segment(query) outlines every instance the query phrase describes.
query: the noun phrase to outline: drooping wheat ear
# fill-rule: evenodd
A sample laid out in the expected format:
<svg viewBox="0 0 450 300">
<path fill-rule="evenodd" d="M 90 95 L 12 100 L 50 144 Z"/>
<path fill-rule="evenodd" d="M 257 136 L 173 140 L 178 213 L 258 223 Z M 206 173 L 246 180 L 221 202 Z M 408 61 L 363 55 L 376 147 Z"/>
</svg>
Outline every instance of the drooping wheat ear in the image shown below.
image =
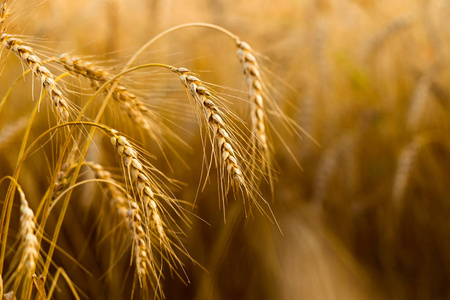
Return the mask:
<svg viewBox="0 0 450 300">
<path fill-rule="evenodd" d="M 157 208 L 153 209 L 155 202 L 155 195 L 152 188 L 156 185 L 151 180 L 139 159 L 137 153 L 127 139 L 123 136 L 118 135 L 118 133 L 114 133 L 111 142 L 116 149 L 117 153 L 122 160 L 122 162 L 126 170 L 130 182 L 136 189 L 137 195 L 142 201 L 142 205 L 151 209 L 152 218 L 154 219 L 156 227 L 161 239 L 165 239 L 165 233 L 161 219 Z"/>
<path fill-rule="evenodd" d="M 194 76 L 189 75 L 190 71 L 184 68 L 179 68 L 175 71 L 180 75 L 180 79 L 195 102 L 199 107 L 205 120 L 213 134 L 213 138 L 217 143 L 220 165 L 225 169 L 231 178 L 231 183 L 236 183 L 237 185 L 245 188 L 246 184 L 240 163 L 237 158 L 236 143 L 229 133 L 229 129 L 223 119 L 222 113 L 211 99 L 212 99 L 212 95 L 203 85 L 201 80 Z"/>
<path fill-rule="evenodd" d="M 12 52 L 18 57 L 32 70 L 33 74 L 37 77 L 48 94 L 53 104 L 57 110 L 57 118 L 63 121 L 68 121 L 70 109 L 68 100 L 64 97 L 57 84 L 51 72 L 47 68 L 43 66 L 41 59 L 37 56 L 35 52 L 31 47 L 23 45 L 23 41 L 8 34 L 3 33 L 0 38 L 0 42 L 2 42 L 3 46 Z"/>
<path fill-rule="evenodd" d="M 249 94 L 252 105 L 252 131 L 255 138 L 256 136 L 256 143 L 264 153 L 268 151 L 268 141 L 265 126 L 265 113 L 263 95 L 263 89 L 262 80 L 260 72 L 260 69 L 253 51 L 249 44 L 243 41 L 237 39 L 236 44 L 238 48 L 237 55 L 243 67 L 243 70 L 246 77 L 249 90 Z"/>
<path fill-rule="evenodd" d="M 38 258 L 39 245 L 35 233 L 35 229 L 34 214 L 29 206 L 24 194 L 20 188 L 19 190 L 21 203 L 20 208 L 20 234 L 22 242 L 23 254 L 19 264 L 18 269 L 20 271 L 24 269 L 27 275 L 30 279 L 33 273 L 34 274 Z"/>
<path fill-rule="evenodd" d="M 114 209 L 118 217 L 126 224 L 133 242 L 133 254 L 136 266 L 136 270 L 138 277 L 141 282 L 148 274 L 147 266 L 151 268 L 153 274 L 155 274 L 155 270 L 153 270 L 153 264 L 149 263 L 152 262 L 151 253 L 147 247 L 144 228 L 143 229 L 141 215 L 139 207 L 132 197 L 129 197 L 119 189 L 116 182 L 112 177 L 110 172 L 104 169 L 101 165 L 89 162 L 85 164 L 90 167 L 95 173 L 96 178 L 103 179 L 101 183 L 105 188 L 106 195 L 112 208 Z"/>
<path fill-rule="evenodd" d="M 151 243 L 160 247 L 161 255 L 168 255 L 168 260 L 181 266 L 181 262 L 172 248 L 171 244 L 173 243 L 168 237 L 167 232 L 171 233 L 167 219 L 163 219 L 161 212 L 165 209 L 157 198 L 162 198 L 180 217 L 181 215 L 179 204 L 166 193 L 159 185 L 154 177 L 149 171 L 149 167 L 144 164 L 139 157 L 138 153 L 127 139 L 123 136 L 119 135 L 117 131 L 111 130 L 111 142 L 120 158 L 125 170 L 125 176 L 127 180 L 127 184 L 132 188 L 134 196 L 138 199 L 137 202 L 142 210 L 144 217 L 144 228 L 150 229 L 158 239 L 159 243 Z M 170 268 L 177 268 L 173 264 L 169 263 Z M 165 217 L 171 217 L 166 214 Z"/>
<path fill-rule="evenodd" d="M 153 137 L 155 137 L 155 131 L 161 126 L 155 121 L 157 117 L 149 110 L 143 102 L 139 100 L 137 96 L 129 91 L 125 86 L 117 85 L 114 89 L 112 96 L 115 101 L 119 104 L 138 125 Z M 76 57 L 72 57 L 67 54 L 63 54 L 58 58 L 58 62 L 62 63 L 66 69 L 73 73 L 78 74 L 89 79 L 95 88 L 111 79 L 113 75 L 103 68 L 96 66 L 92 63 Z"/>
</svg>

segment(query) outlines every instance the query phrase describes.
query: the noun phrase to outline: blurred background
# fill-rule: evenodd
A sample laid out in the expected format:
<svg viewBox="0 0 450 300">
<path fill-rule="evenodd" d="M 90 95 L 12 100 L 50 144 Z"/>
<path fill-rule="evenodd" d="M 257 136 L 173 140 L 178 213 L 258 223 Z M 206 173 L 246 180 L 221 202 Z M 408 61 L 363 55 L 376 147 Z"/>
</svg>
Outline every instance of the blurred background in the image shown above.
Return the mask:
<svg viewBox="0 0 450 300">
<path fill-rule="evenodd" d="M 8 32 L 22 35 L 45 56 L 56 56 L 65 52 L 84 56 L 114 71 L 120 70 L 128 58 L 147 41 L 167 28 L 187 22 L 209 22 L 226 28 L 251 45 L 256 51 L 271 98 L 312 137 L 293 135 L 277 117 L 272 120 L 271 132 L 277 181 L 272 196 L 269 188 L 262 183 L 262 192 L 271 204 L 281 230 L 267 218 L 257 214 L 245 218 L 241 200 L 229 199 L 225 223 L 214 178 L 195 199 L 201 179 L 203 153 L 198 128 L 187 105 L 185 92 L 176 78 L 166 73 L 139 72 L 123 80 L 146 99 L 146 103 L 160 112 L 193 149 L 180 148 L 179 153 L 191 168 L 186 168 L 168 150 L 173 172 L 161 157 L 155 165 L 187 185 L 176 196 L 195 203 L 191 226 L 182 242 L 190 254 L 204 269 L 182 257 L 190 285 L 168 275 L 162 282 L 167 299 L 450 299 L 450 146 L 449 29 L 450 3 L 445 0 L 276 0 L 193 0 L 189 1 L 167 0 L 61 0 L 12 2 Z M 133 278 L 127 254 L 111 271 L 104 256 L 109 251 L 105 236 L 90 233 L 98 217 L 93 202 L 101 193 L 85 193 L 79 202 L 72 202 L 72 212 L 65 221 L 72 225 L 61 233 L 60 246 L 94 275 L 90 279 L 64 255 L 55 255 L 55 262 L 64 268 L 74 282 L 92 299 L 129 299 Z M 139 62 L 159 62 L 186 67 L 200 74 L 202 80 L 215 84 L 231 104 L 240 102 L 233 94 L 245 99 L 246 86 L 233 42 L 221 33 L 204 28 L 189 28 L 177 31 L 162 38 L 140 57 Z M 0 138 L 8 131 L 7 126 L 27 116 L 31 109 L 31 89 L 16 89 L 0 116 Z M 0 144 L 0 176 L 12 174 L 16 161 L 10 150 L 21 144 L 20 130 Z M 3 94 L 22 71 L 20 64 L 12 57 L 4 60 L 0 87 Z M 44 175 L 38 183 L 28 179 L 22 182 L 34 209 L 48 184 Z M 24 172 L 39 172 L 35 164 L 29 163 Z M 133 135 L 131 122 L 124 121 L 123 129 Z M 242 104 L 237 110 L 241 116 L 249 112 Z M 42 127 L 46 126 L 47 114 L 42 114 Z M 30 80 L 20 84 L 29 87 Z M 190 131 L 186 136 L 180 128 Z"/>
</svg>

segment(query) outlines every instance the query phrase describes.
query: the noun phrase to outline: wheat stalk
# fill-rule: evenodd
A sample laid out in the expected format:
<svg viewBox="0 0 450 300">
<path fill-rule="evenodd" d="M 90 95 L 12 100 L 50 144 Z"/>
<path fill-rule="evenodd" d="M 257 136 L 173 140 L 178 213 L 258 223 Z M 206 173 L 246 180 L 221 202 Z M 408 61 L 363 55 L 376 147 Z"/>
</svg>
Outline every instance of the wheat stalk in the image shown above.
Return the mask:
<svg viewBox="0 0 450 300">
<path fill-rule="evenodd" d="M 253 138 L 257 140 L 255 144 L 262 150 L 264 156 L 262 161 L 270 174 L 270 166 L 269 143 L 266 131 L 266 110 L 264 106 L 263 87 L 263 82 L 261 77 L 260 68 L 258 64 L 253 50 L 248 43 L 241 41 L 239 37 L 222 27 L 216 25 L 205 23 L 186 23 L 170 28 L 159 34 L 142 46 L 127 63 L 127 67 L 129 67 L 143 51 L 163 36 L 180 29 L 190 27 L 201 27 L 213 29 L 223 33 L 232 39 L 238 48 L 237 53 L 247 79 L 249 94 L 252 105 L 252 114 L 251 112 Z M 282 112 L 278 108 L 278 113 Z M 270 103 L 274 106 L 276 104 Z"/>
<path fill-rule="evenodd" d="M 97 181 L 102 184 L 111 205 L 121 222 L 127 225 L 127 234 L 132 240 L 131 264 L 136 266 L 135 274 L 142 286 L 149 280 L 156 293 L 155 298 L 163 297 L 160 282 L 163 275 L 163 263 L 168 263 L 171 272 L 183 265 L 177 255 L 184 250 L 175 239 L 181 230 L 177 217 L 186 221 L 179 201 L 173 198 L 165 182 L 170 180 L 148 163 L 132 142 L 117 131 L 98 123 L 108 101 L 104 102 L 94 122 L 79 122 L 83 117 L 84 111 L 79 114 L 76 122 L 68 122 L 75 112 L 73 104 L 64 96 L 65 88 L 57 84 L 55 75 L 45 67 L 36 50 L 29 46 L 19 37 L 5 33 L 4 24 L 8 15 L 5 2 L 0 7 L 0 41 L 3 47 L 18 57 L 40 82 L 41 90 L 48 95 L 59 124 L 42 134 L 27 147 L 26 140 L 32 125 L 27 128 L 26 137 L 19 155 L 17 170 L 13 178 L 19 178 L 19 171 L 26 159 L 43 149 L 53 180 L 36 213 L 40 222 L 39 241 L 36 236 L 35 216 L 20 188 L 20 233 L 21 239 L 19 269 L 30 276 L 35 273 L 38 264 L 41 238 L 49 240 L 49 247 L 41 250 L 46 252 L 47 259 L 43 266 L 42 287 L 50 274 L 53 253 L 58 245 L 58 236 L 63 227 L 63 221 L 74 189 L 87 182 Z M 178 74 L 190 97 L 194 102 L 208 133 L 212 147 L 212 155 L 217 167 L 224 199 L 230 188 L 252 199 L 262 197 L 255 183 L 261 169 L 253 163 L 261 157 L 252 158 L 243 145 L 250 145 L 256 152 L 269 153 L 269 144 L 266 129 L 266 112 L 261 74 L 253 51 L 248 44 L 235 38 L 238 52 L 249 87 L 249 93 L 252 104 L 252 141 L 244 142 L 241 129 L 232 122 L 233 118 L 201 80 L 184 68 L 170 69 Z M 120 77 L 133 70 L 124 69 L 122 73 L 114 75 L 90 62 L 64 54 L 57 59 L 69 71 L 89 79 L 97 91 L 89 100 L 86 109 L 103 88 L 109 93 L 138 125 L 153 135 L 165 126 L 159 123 L 141 100 L 126 88 L 118 83 Z M 73 134 L 79 125 L 91 125 L 107 132 L 123 171 L 125 185 L 113 179 L 112 175 L 99 164 L 83 162 L 95 130 L 86 137 L 73 135 L 61 142 L 59 134 L 51 135 L 46 142 L 39 145 L 43 137 L 59 128 L 73 126 Z M 49 222 L 47 228 L 52 226 L 53 237 L 47 239 L 46 223 L 55 202 L 64 196 L 63 203 L 55 224 Z M 84 163 L 94 171 L 96 178 L 77 183 L 79 172 Z M 62 273 L 70 288 L 74 290 L 64 270 L 58 269 L 56 279 Z M 30 298 L 33 292 L 31 287 L 22 293 Z M 50 296 L 57 285 L 55 280 L 50 290 Z M 70 142 L 74 143 L 73 151 L 68 153 Z M 12 204 L 14 192 L 7 192 Z M 86 146 L 82 150 L 77 147 L 84 141 Z M 4 231 L 4 240 L 6 245 L 8 230 Z M 52 153 L 46 152 L 47 141 Z M 76 160 L 76 152 L 81 154 Z M 155 261 L 157 256 L 161 262 Z"/>
</svg>

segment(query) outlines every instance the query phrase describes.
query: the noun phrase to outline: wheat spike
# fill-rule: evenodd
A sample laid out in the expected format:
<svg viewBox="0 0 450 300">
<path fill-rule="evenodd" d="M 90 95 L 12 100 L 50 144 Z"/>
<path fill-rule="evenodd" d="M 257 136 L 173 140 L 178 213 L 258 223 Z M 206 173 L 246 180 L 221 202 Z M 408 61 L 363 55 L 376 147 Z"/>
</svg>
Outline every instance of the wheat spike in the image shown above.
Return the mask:
<svg viewBox="0 0 450 300">
<path fill-rule="evenodd" d="M 18 270 L 23 270 L 24 268 L 28 277 L 31 278 L 31 275 L 34 274 L 37 262 L 39 245 L 35 233 L 35 229 L 34 214 L 29 206 L 24 194 L 20 188 L 19 190 L 21 203 L 20 208 L 20 235 L 22 240 L 23 250 L 23 255 L 18 267 Z"/>
<path fill-rule="evenodd" d="M 220 161 L 222 161 L 221 165 L 223 165 L 234 182 L 241 186 L 245 187 L 246 184 L 244 180 L 242 169 L 236 155 L 235 147 L 233 146 L 234 142 L 230 135 L 227 127 L 221 115 L 222 114 L 215 104 L 211 99 L 211 94 L 202 84 L 201 80 L 196 77 L 189 74 L 189 70 L 182 68 L 178 68 L 177 71 L 180 75 L 180 79 L 194 100 L 197 105 L 199 105 L 205 119 L 210 129 L 213 133 L 215 139 L 219 150 Z"/>
<path fill-rule="evenodd" d="M 69 113 L 70 109 L 68 104 L 68 100 L 64 97 L 53 77 L 52 73 L 44 66 L 40 58 L 39 58 L 31 47 L 23 45 L 23 41 L 8 34 L 3 33 L 0 38 L 0 42 L 2 42 L 4 47 L 5 47 L 12 52 L 18 57 L 31 69 L 33 73 L 40 81 L 42 85 L 47 92 L 53 104 L 57 110 L 57 117 L 66 122 L 69 118 Z"/>
<path fill-rule="evenodd" d="M 243 70 L 246 77 L 249 90 L 249 94 L 252 105 L 252 130 L 253 134 L 256 138 L 256 143 L 264 152 L 268 151 L 268 143 L 265 126 L 265 115 L 263 95 L 263 88 L 261 76 L 256 58 L 252 49 L 248 43 L 238 40 L 237 40 L 236 44 L 238 48 L 237 55 L 243 67 Z"/>
<path fill-rule="evenodd" d="M 174 200 L 169 197 L 156 183 L 139 157 L 137 152 L 125 136 L 119 135 L 117 131 L 111 130 L 111 142 L 115 148 L 117 153 L 120 158 L 125 169 L 127 182 L 134 191 L 135 197 L 139 198 L 139 205 L 144 213 L 145 217 L 145 221 L 150 229 L 155 233 L 159 240 L 159 245 L 162 249 L 169 257 L 173 261 L 177 263 L 181 263 L 171 246 L 171 242 L 167 234 L 168 226 L 167 222 L 163 220 L 161 213 L 162 205 L 157 198 L 157 196 L 164 199 L 178 214 L 178 207 Z M 170 265 L 171 269 L 174 266 Z"/>
<path fill-rule="evenodd" d="M 138 125 L 146 131 L 149 132 L 152 137 L 155 137 L 155 132 L 161 125 L 155 121 L 157 117 L 149 110 L 143 102 L 139 100 L 137 96 L 131 92 L 125 87 L 121 85 L 117 85 L 114 89 L 112 96 L 115 101 L 119 104 Z M 97 66 L 90 62 L 81 59 L 77 57 L 72 57 L 67 54 L 63 54 L 59 57 L 58 61 L 63 64 L 66 69 L 71 72 L 82 76 L 89 79 L 94 87 L 98 88 L 100 83 L 101 85 L 111 79 L 113 75 L 103 68 Z"/>
<path fill-rule="evenodd" d="M 95 172 L 96 177 L 105 180 L 101 183 L 105 188 L 110 204 L 116 212 L 119 218 L 123 220 L 129 230 L 133 243 L 134 255 L 136 267 L 136 270 L 139 280 L 143 280 L 147 274 L 147 265 L 152 266 L 151 261 L 151 253 L 147 246 L 144 229 L 142 224 L 142 220 L 139 207 L 132 197 L 128 197 L 118 188 L 115 181 L 112 177 L 110 172 L 104 169 L 101 165 L 89 162 L 85 163 Z M 152 270 L 154 274 L 153 267 Z"/>
</svg>

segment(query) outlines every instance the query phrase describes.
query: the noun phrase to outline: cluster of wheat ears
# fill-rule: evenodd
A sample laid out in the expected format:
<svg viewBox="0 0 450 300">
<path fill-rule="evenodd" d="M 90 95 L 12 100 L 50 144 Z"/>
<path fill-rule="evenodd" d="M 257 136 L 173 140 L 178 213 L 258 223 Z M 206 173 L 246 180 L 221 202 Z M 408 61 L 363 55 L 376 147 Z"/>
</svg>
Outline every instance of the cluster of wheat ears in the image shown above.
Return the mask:
<svg viewBox="0 0 450 300">
<path fill-rule="evenodd" d="M 144 69 L 160 69 L 179 78 L 187 94 L 186 101 L 195 108 L 204 148 L 196 151 L 205 157 L 201 184 L 208 184 L 212 172 L 216 170 L 219 206 L 224 212 L 229 198 L 242 198 L 246 214 L 258 211 L 276 223 L 268 201 L 258 189 L 262 181 L 272 185 L 273 170 L 271 155 L 271 144 L 267 130 L 269 123 L 268 115 L 280 113 L 275 104 L 269 99 L 255 52 L 248 44 L 224 28 L 206 23 L 193 23 L 181 25 L 165 31 L 140 48 L 122 69 L 113 71 L 67 53 L 52 57 L 44 57 L 21 37 L 10 32 L 8 24 L 10 13 L 7 1 L 1 5 L 0 37 L 3 60 L 22 65 L 24 71 L 4 94 L 0 102 L 0 112 L 4 107 L 17 84 L 28 77 L 39 90 L 39 97 L 32 102 L 31 95 L 27 105 L 35 105 L 27 120 L 20 120 L 13 127 L 4 129 L 5 133 L 24 130 L 14 173 L 1 179 L 1 185 L 9 185 L 2 206 L 0 231 L 1 235 L 0 270 L 0 298 L 12 299 L 16 296 L 21 299 L 51 299 L 62 280 L 76 299 L 83 293 L 53 258 L 55 251 L 61 251 L 58 240 L 65 215 L 84 187 L 94 182 L 107 204 L 113 232 L 120 232 L 117 243 L 129 245 L 130 266 L 133 271 L 133 291 L 150 298 L 164 298 L 163 278 L 168 273 L 189 281 L 182 271 L 186 262 L 195 262 L 195 253 L 188 253 L 181 241 L 189 236 L 184 232 L 191 222 L 190 214 L 195 214 L 194 199 L 177 199 L 173 192 L 182 185 L 150 162 L 151 154 L 146 151 L 144 143 L 122 132 L 116 122 L 106 122 L 112 118 L 103 118 L 110 105 L 120 108 L 114 118 L 120 119 L 127 118 L 137 132 L 163 153 L 172 147 L 168 137 L 176 136 L 164 120 L 148 103 L 152 101 L 134 93 L 120 80 L 136 71 Z M 227 107 L 227 100 L 214 90 L 214 85 L 202 81 L 199 76 L 183 66 L 172 66 L 161 63 L 133 64 L 139 55 L 156 41 L 176 30 L 190 27 L 202 27 L 214 30 L 229 37 L 236 46 L 237 56 L 236 63 L 241 65 L 248 90 L 242 103 L 249 107 L 249 115 L 238 116 Z M 31 209 L 22 185 L 21 170 L 31 156 L 45 149 L 48 144 L 52 150 L 48 185 L 36 208 Z M 31 134 L 43 107 L 48 104 L 47 127 L 34 139 Z M 90 87 L 77 94 L 65 77 L 90 83 Z M 11 230 L 18 201 L 20 202 L 18 233 L 14 235 Z M 106 155 L 98 161 L 86 158 L 93 148 Z M 106 157 L 112 153 L 115 158 L 109 167 L 105 166 Z M 105 138 L 110 140 L 109 146 L 100 142 Z M 108 271 L 114 272 L 114 259 Z M 70 99 L 76 97 L 80 101 L 76 104 Z"/>
</svg>

